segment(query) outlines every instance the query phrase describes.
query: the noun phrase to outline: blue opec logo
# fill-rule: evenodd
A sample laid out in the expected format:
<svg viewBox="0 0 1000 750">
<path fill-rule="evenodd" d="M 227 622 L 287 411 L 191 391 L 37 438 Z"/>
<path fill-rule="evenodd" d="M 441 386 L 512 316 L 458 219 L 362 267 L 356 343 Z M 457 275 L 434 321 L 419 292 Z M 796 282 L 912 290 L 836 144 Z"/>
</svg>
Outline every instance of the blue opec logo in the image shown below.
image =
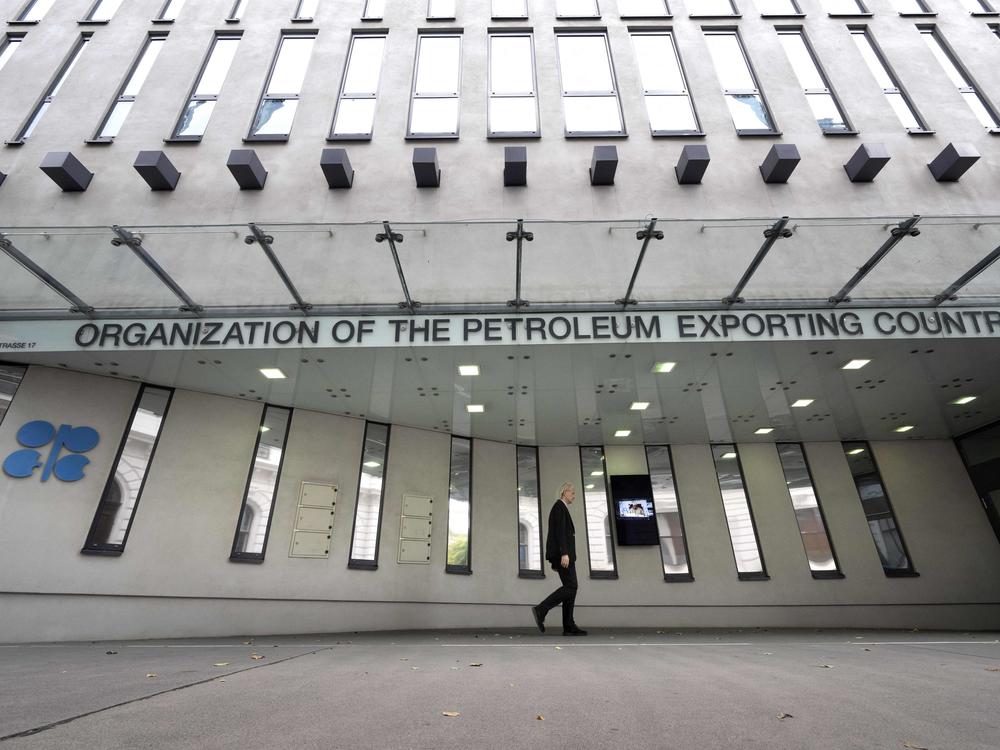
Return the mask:
<svg viewBox="0 0 1000 750">
<path fill-rule="evenodd" d="M 57 428 L 47 421 L 37 420 L 24 424 L 17 432 L 17 440 L 25 449 L 14 451 L 3 461 L 3 471 L 9 476 L 16 478 L 26 478 L 32 476 L 35 470 L 41 466 L 41 481 L 45 481 L 53 474 L 62 481 L 78 481 L 84 477 L 84 467 L 91 461 L 83 454 L 94 448 L 99 443 L 99 436 L 96 430 L 90 427 L 75 427 L 64 424 Z M 34 450 L 52 444 L 48 455 L 44 460 L 40 451 Z M 60 457 L 60 453 L 63 448 L 67 449 L 71 454 Z"/>
</svg>

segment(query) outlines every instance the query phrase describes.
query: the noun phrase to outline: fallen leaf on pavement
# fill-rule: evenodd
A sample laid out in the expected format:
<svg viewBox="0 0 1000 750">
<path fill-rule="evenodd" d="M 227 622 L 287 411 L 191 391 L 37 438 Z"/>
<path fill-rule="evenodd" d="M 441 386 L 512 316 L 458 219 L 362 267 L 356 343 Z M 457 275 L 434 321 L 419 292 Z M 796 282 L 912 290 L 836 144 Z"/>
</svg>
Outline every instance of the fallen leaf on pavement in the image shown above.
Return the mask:
<svg viewBox="0 0 1000 750">
<path fill-rule="evenodd" d="M 256 654 L 252 654 L 250 658 L 254 660 L 261 660 L 265 658 L 263 655 Z"/>
<path fill-rule="evenodd" d="M 147 673 L 146 676 L 148 678 L 156 678 L 158 674 L 154 673 Z"/>
<path fill-rule="evenodd" d="M 470 667 L 479 667 L 483 666 L 482 663 L 478 662 L 474 662 L 469 664 Z"/>
<path fill-rule="evenodd" d="M 118 653 L 117 651 L 110 650 L 105 652 L 108 655 L 114 655 Z"/>
<path fill-rule="evenodd" d="M 1000 672 L 1000 667 L 986 667 L 986 671 L 996 672 Z"/>
<path fill-rule="evenodd" d="M 214 663 L 213 666 L 218 667 L 223 667 L 227 666 L 231 663 L 229 662 L 221 662 L 217 663 Z"/>
<path fill-rule="evenodd" d="M 562 647 L 558 646 L 555 646 L 555 650 L 562 650 Z"/>
<path fill-rule="evenodd" d="M 536 716 L 536 720 L 543 721 L 545 720 L 544 716 L 540 714 Z"/>
<path fill-rule="evenodd" d="M 253 645 L 254 641 L 253 640 L 249 640 L 242 643 L 245 645 Z"/>
<path fill-rule="evenodd" d="M 779 720 L 783 720 L 789 718 L 794 718 L 794 716 L 790 714 L 782 712 L 779 712 L 776 716 Z"/>
<path fill-rule="evenodd" d="M 821 664 L 816 666 L 819 668 L 825 668 L 829 669 L 833 668 L 832 665 L 825 664 Z"/>
<path fill-rule="evenodd" d="M 764 652 L 760 655 L 773 655 L 773 652 Z"/>
<path fill-rule="evenodd" d="M 864 651 L 869 652 L 872 650 L 869 648 L 865 648 Z"/>
<path fill-rule="evenodd" d="M 420 669 L 420 668 L 416 666 L 412 666 L 414 667 L 411 667 L 411 671 L 419 671 Z"/>
<path fill-rule="evenodd" d="M 930 750 L 927 748 L 907 741 L 903 743 L 903 747 L 912 750 Z"/>
<path fill-rule="evenodd" d="M 459 667 L 450 667 L 451 670 L 458 671 L 459 669 Z"/>
<path fill-rule="evenodd" d="M 454 711 L 444 711 L 443 710 L 442 715 L 448 717 L 456 717 L 460 716 L 460 712 Z"/>
<path fill-rule="evenodd" d="M 219 679 L 218 682 L 225 683 L 226 681 L 226 679 L 222 678 L 223 679 Z"/>
</svg>

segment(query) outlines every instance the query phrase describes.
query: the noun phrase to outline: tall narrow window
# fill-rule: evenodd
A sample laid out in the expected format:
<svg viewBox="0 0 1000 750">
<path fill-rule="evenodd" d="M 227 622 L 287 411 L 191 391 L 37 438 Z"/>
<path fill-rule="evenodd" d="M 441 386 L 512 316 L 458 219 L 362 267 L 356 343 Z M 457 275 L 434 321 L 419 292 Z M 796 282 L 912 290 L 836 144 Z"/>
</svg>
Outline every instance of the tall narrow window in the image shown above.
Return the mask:
<svg viewBox="0 0 1000 750">
<path fill-rule="evenodd" d="M 933 15 L 934 12 L 925 0 L 893 0 L 893 6 L 899 14 L 904 16 L 913 15 Z"/>
<path fill-rule="evenodd" d="M 185 0 L 166 0 L 155 20 L 171 22 L 175 20 L 179 14 L 184 4 Z"/>
<path fill-rule="evenodd" d="M 694 581 L 689 565 L 689 556 L 679 498 L 675 483 L 670 446 L 647 446 L 646 453 L 659 535 L 664 578 L 667 581 Z"/>
<path fill-rule="evenodd" d="M 868 522 L 869 528 L 886 576 L 895 577 L 916 575 L 905 544 L 899 530 L 893 510 L 869 445 L 864 442 L 843 443 L 844 451 Z"/>
<path fill-rule="evenodd" d="M 866 64 L 904 128 L 911 133 L 927 132 L 927 128 L 908 95 L 890 69 L 883 55 L 865 26 L 849 30 Z"/>
<path fill-rule="evenodd" d="M 811 573 L 814 578 L 842 578 L 834 551 L 830 542 L 823 513 L 813 483 L 803 448 L 800 444 L 778 444 L 777 448 L 785 479 Z"/>
<path fill-rule="evenodd" d="M 516 451 L 518 515 L 518 551 L 519 573 L 520 577 L 544 577 L 542 564 L 543 555 L 542 542 L 542 532 L 537 447 L 517 446 Z"/>
<path fill-rule="evenodd" d="M 426 16 L 428 20 L 451 20 L 455 19 L 457 10 L 457 0 L 427 0 L 427 9 Z"/>
<path fill-rule="evenodd" d="M 625 135 L 625 127 L 617 91 L 617 86 L 606 34 L 601 33 L 573 34 L 557 34 L 557 46 L 565 123 L 566 137 L 609 136 Z"/>
<path fill-rule="evenodd" d="M 418 37 L 407 138 L 456 138 L 459 131 L 460 93 L 462 40 L 459 34 L 422 34 Z"/>
<path fill-rule="evenodd" d="M 472 492 L 472 443 L 470 439 L 453 436 L 451 442 L 451 453 L 449 481 L 448 528 L 446 573 L 471 573 L 471 514 Z"/>
<path fill-rule="evenodd" d="M 315 34 L 282 34 L 270 73 L 248 136 L 248 140 L 288 140 L 300 94 L 315 38 Z"/>
<path fill-rule="evenodd" d="M 556 18 L 596 18 L 600 17 L 600 12 L 598 4 L 598 0 L 556 0 Z"/>
<path fill-rule="evenodd" d="M 91 8 L 84 20 L 89 21 L 102 22 L 106 22 L 110 20 L 121 5 L 122 0 L 99 0 Z"/>
<path fill-rule="evenodd" d="M 21 13 L 16 17 L 15 22 L 30 23 L 41 21 L 50 8 L 54 5 L 55 0 L 30 0 L 22 9 Z"/>
<path fill-rule="evenodd" d="M 266 406 L 261 420 L 254 451 L 254 457 L 244 494 L 230 559 L 234 560 L 260 562 L 264 559 L 275 499 L 281 472 L 292 411 L 283 407 Z"/>
<path fill-rule="evenodd" d="M 166 40 L 166 34 L 151 34 L 147 38 L 118 93 L 115 101 L 105 116 L 93 140 L 98 141 L 111 141 L 117 136 Z"/>
<path fill-rule="evenodd" d="M 616 557 L 612 538 L 608 488 L 603 447 L 580 447 L 582 477 L 584 482 L 583 494 L 586 522 L 586 534 L 591 578 L 617 578 Z"/>
<path fill-rule="evenodd" d="M 0 69 L 1 71 L 11 58 L 23 40 L 23 35 L 18 35 L 8 34 L 3 38 L 3 42 L 0 46 Z"/>
<path fill-rule="evenodd" d="M 319 0 L 299 0 L 293 20 L 298 21 L 312 21 L 318 8 Z"/>
<path fill-rule="evenodd" d="M 143 386 L 138 395 L 111 474 L 108 479 L 82 551 L 119 555 L 123 552 L 155 451 L 172 395 L 172 390 L 148 386 Z"/>
<path fill-rule="evenodd" d="M 233 5 L 228 16 L 224 20 L 232 22 L 239 21 L 245 11 L 249 0 L 236 0 Z"/>
<path fill-rule="evenodd" d="M 636 56 L 647 110 L 653 135 L 688 135 L 700 133 L 700 127 L 693 105 L 672 32 L 635 32 L 631 34 Z"/>
<path fill-rule="evenodd" d="M 362 15 L 362 20 L 381 20 L 383 17 L 385 0 L 364 0 L 364 5 Z"/>
<path fill-rule="evenodd" d="M 215 35 L 212 45 L 172 135 L 174 140 L 200 140 L 205 132 L 222 86 L 228 73 L 241 37 L 237 32 L 236 34 Z"/>
<path fill-rule="evenodd" d="M 740 12 L 734 0 L 689 0 L 687 7 L 689 12 L 689 16 L 694 18 L 707 17 L 722 17 L 739 16 Z"/>
<path fill-rule="evenodd" d="M 513 136 L 530 137 L 539 135 L 538 113 L 534 61 L 533 39 L 531 34 L 502 33 L 489 35 L 489 80 L 488 133 L 489 137 L 509 137 Z"/>
<path fill-rule="evenodd" d="M 802 29 L 780 29 L 778 36 L 799 82 L 803 89 L 806 99 L 821 130 L 827 134 L 850 133 L 854 131 L 830 85 Z"/>
<path fill-rule="evenodd" d="M 871 15 L 871 13 L 861 0 L 823 0 L 823 5 L 829 16 L 846 16 Z"/>
<path fill-rule="evenodd" d="M 74 68 L 91 37 L 90 33 L 84 33 L 80 37 L 56 74 L 49 84 L 44 95 L 36 104 L 30 116 L 22 126 L 14 140 L 9 143 L 15 144 L 20 143 L 29 138 Z"/>
<path fill-rule="evenodd" d="M 777 129 L 746 54 L 741 40 L 736 30 L 720 30 L 704 29 L 705 39 L 727 102 L 737 133 L 750 135 L 775 133 Z"/>
<path fill-rule="evenodd" d="M 0 364 L 0 422 L 1 424 L 9 408 L 17 389 L 23 378 L 27 368 L 23 366 Z"/>
<path fill-rule="evenodd" d="M 527 0 L 492 0 L 491 13 L 492 18 L 497 19 L 505 19 L 528 18 L 528 4 Z"/>
<path fill-rule="evenodd" d="M 962 0 L 962 3 L 968 12 L 973 15 L 996 15 L 997 11 L 989 0 Z"/>
<path fill-rule="evenodd" d="M 390 431 L 387 424 L 368 422 L 365 428 L 363 454 L 359 475 L 358 490 L 348 567 L 376 569 L 378 565 L 379 536 Z"/>
<path fill-rule="evenodd" d="M 641 18 L 670 17 L 670 12 L 666 0 L 618 0 L 619 17 L 624 18 Z"/>
<path fill-rule="evenodd" d="M 991 132 L 1000 130 L 1000 122 L 996 110 L 973 80 L 935 27 L 922 27 L 920 32 L 923 39 L 982 126 Z"/>
<path fill-rule="evenodd" d="M 740 580 L 764 580 L 768 579 L 760 547 L 750 501 L 744 485 L 741 464 L 735 444 L 712 445 L 719 487 L 721 493 L 737 569 Z"/>
<path fill-rule="evenodd" d="M 797 1 L 795 0 L 755 0 L 758 10 L 762 16 L 797 16 L 804 15 Z"/>
<path fill-rule="evenodd" d="M 370 139 L 372 135 L 378 90 L 386 40 L 386 35 L 354 34 L 352 38 L 333 123 L 330 135 L 330 139 Z"/>
</svg>

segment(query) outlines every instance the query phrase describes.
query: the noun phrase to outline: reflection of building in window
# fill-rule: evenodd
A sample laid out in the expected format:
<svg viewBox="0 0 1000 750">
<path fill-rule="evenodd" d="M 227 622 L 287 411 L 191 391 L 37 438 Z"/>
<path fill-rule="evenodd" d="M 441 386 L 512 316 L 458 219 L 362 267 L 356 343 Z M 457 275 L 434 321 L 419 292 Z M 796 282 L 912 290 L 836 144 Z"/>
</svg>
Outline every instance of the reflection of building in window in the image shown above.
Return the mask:
<svg viewBox="0 0 1000 750">
<path fill-rule="evenodd" d="M 282 450 L 278 448 L 260 444 L 251 479 L 245 508 L 240 520 L 239 539 L 236 549 L 241 552 L 258 553 L 263 552 L 273 494 L 277 483 Z"/>
</svg>

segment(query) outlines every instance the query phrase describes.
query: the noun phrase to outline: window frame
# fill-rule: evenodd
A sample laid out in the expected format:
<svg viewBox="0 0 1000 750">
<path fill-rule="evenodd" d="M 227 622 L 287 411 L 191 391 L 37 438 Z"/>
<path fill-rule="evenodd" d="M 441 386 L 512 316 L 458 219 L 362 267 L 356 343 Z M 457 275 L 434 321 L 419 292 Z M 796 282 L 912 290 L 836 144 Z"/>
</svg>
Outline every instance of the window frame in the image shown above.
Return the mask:
<svg viewBox="0 0 1000 750">
<path fill-rule="evenodd" d="M 800 38 L 806 51 L 810 58 L 820 79 L 825 84 L 825 88 L 817 89 L 809 89 L 799 86 L 806 98 L 813 94 L 824 94 L 830 96 L 836 108 L 846 127 L 842 130 L 827 130 L 822 128 L 817 121 L 817 125 L 824 136 L 849 136 L 858 135 L 858 131 L 844 108 L 841 98 L 833 87 L 825 70 L 803 26 L 797 25 L 793 26 L 775 26 L 775 31 L 779 37 L 783 35 L 789 36 L 796 35 Z M 791 60 L 786 53 L 786 58 L 791 65 Z M 809 110 L 813 112 L 810 105 Z"/>
<path fill-rule="evenodd" d="M 0 37 L 0 70 L 2 70 L 10 61 L 16 53 L 19 46 L 26 38 L 26 32 L 8 32 Z M 12 45 L 16 46 L 4 62 L 3 55 Z"/>
<path fill-rule="evenodd" d="M 573 15 L 563 15 L 559 13 L 559 0 L 553 0 L 554 4 L 554 16 L 557 21 L 565 20 L 598 19 L 602 17 L 602 11 L 600 5 L 600 0 L 592 0 L 595 12 L 593 14 L 581 15 L 577 14 Z"/>
<path fill-rule="evenodd" d="M 62 86 L 74 67 L 93 36 L 92 30 L 79 33 L 68 54 L 64 57 L 55 73 L 49 80 L 41 97 L 37 99 L 28 116 L 21 122 L 14 138 L 4 143 L 9 146 L 19 146 L 24 144 L 34 130 L 42 116 L 47 105 L 51 105 L 57 92 Z"/>
<path fill-rule="evenodd" d="M 774 443 L 786 483 L 786 490 L 788 482 L 780 456 L 780 446 L 785 445 L 793 445 L 798 447 L 803 459 L 803 464 L 815 498 L 818 511 L 823 524 L 825 536 L 835 565 L 835 570 L 829 571 L 817 571 L 812 569 L 810 564 L 810 571 L 812 578 L 819 580 L 832 579 L 841 579 L 845 578 L 838 558 L 825 513 L 823 509 L 822 502 L 811 468 L 804 443 L 790 441 Z M 800 537 L 805 552 L 805 541 L 802 537 L 801 530 L 796 520 L 796 524 L 800 531 Z M 806 553 L 807 565 L 809 562 L 808 553 Z M 790 503 L 792 493 L 788 492 Z M 792 505 L 794 515 L 794 502 Z"/>
<path fill-rule="evenodd" d="M 224 20 L 227 23 L 240 23 L 246 10 L 245 5 L 250 0 L 234 0 L 232 7 Z"/>
<path fill-rule="evenodd" d="M 797 0 L 784 0 L 789 3 L 790 3 L 793 9 L 792 12 L 786 12 L 772 13 L 761 11 L 758 6 L 759 15 L 763 18 L 772 18 L 776 19 L 781 18 L 804 18 L 807 14 L 803 11 L 801 6 Z"/>
<path fill-rule="evenodd" d="M 668 462 L 670 467 L 672 481 L 677 502 L 677 509 L 685 555 L 685 559 L 687 567 L 687 573 L 669 573 L 663 572 L 663 580 L 668 583 L 679 582 L 693 582 L 695 579 L 693 575 L 687 532 L 684 522 L 682 504 L 677 479 L 677 475 L 672 456 L 672 447 L 668 444 L 646 444 L 644 450 L 648 472 L 652 484 L 652 468 L 649 462 L 649 448 L 661 448 L 666 449 Z M 667 563 L 663 558 L 662 535 L 657 525 L 658 543 L 661 555 L 661 568 Z M 655 488 L 653 493 L 654 519 L 657 514 Z"/>
<path fill-rule="evenodd" d="M 933 10 L 926 0 L 912 0 L 922 9 L 918 11 L 901 11 L 897 10 L 897 14 L 901 17 L 911 17 L 934 16 L 938 16 L 937 12 Z"/>
<path fill-rule="evenodd" d="M 718 466 L 714 453 L 714 448 L 721 446 L 730 446 L 735 454 L 735 460 L 747 506 L 755 541 L 758 556 L 760 560 L 762 570 L 758 572 L 743 572 L 739 571 L 735 547 L 735 540 L 726 514 L 726 527 L 730 542 L 730 549 L 733 555 L 734 563 L 739 581 L 766 581 L 770 580 L 753 509 L 751 494 L 747 483 L 738 444 L 734 443 L 713 443 L 708 446 L 713 452 L 713 467 L 715 471 L 718 489 L 720 493 L 720 501 L 723 505 L 723 512 L 725 516 L 725 501 L 723 496 Z"/>
<path fill-rule="evenodd" d="M 494 4 L 491 0 L 490 16 L 492 20 L 524 20 L 529 18 L 529 11 L 528 0 L 520 0 L 524 10 L 522 14 L 518 15 L 500 14 L 496 13 Z"/>
<path fill-rule="evenodd" d="M 170 137 L 163 140 L 168 143 L 187 142 L 198 143 L 203 139 L 204 133 L 197 135 L 178 135 L 185 112 L 193 101 L 218 101 L 221 91 L 229 74 L 229 68 L 224 77 L 219 93 L 212 95 L 202 94 L 197 96 L 196 92 L 209 65 L 213 54 L 220 39 L 237 40 L 237 44 L 242 40 L 243 30 L 227 31 L 214 32 L 211 42 L 177 117 Z M 206 132 L 208 127 L 206 122 Z"/>
<path fill-rule="evenodd" d="M 899 117 L 887 98 L 891 95 L 900 95 L 917 124 L 917 128 L 906 127 L 900 120 L 900 124 L 909 135 L 932 135 L 936 132 L 929 128 L 926 120 L 917 108 L 912 98 L 894 70 L 889 63 L 887 58 L 871 32 L 870 27 L 866 24 L 847 26 L 850 35 L 862 35 L 866 40 L 875 57 L 882 67 L 887 78 L 895 84 L 895 88 L 882 88 L 883 95 L 886 99 L 886 103 L 899 121 Z M 869 69 L 876 85 L 880 85 L 874 73 Z M 865 69 L 869 68 L 862 55 L 862 61 Z"/>
<path fill-rule="evenodd" d="M 660 14 L 622 14 L 620 6 L 620 0 L 615 0 L 619 18 L 623 20 L 669 20 L 673 18 L 673 14 L 669 4 L 669 0 L 657 0 L 663 4 L 664 9 L 664 13 Z M 656 31 L 656 28 L 642 27 L 649 31 Z M 627 30 L 632 34 L 632 29 Z M 637 30 L 641 27 L 636 27 Z"/>
<path fill-rule="evenodd" d="M 522 568 L 520 561 L 520 516 L 521 494 L 519 488 L 515 492 L 516 507 L 518 511 L 517 516 L 518 548 L 517 552 L 518 578 L 545 579 L 545 561 L 544 556 L 545 550 L 542 529 L 542 514 L 540 468 L 539 453 L 537 446 L 532 446 L 515 444 L 514 448 L 515 478 L 515 487 L 519 487 L 520 480 L 519 467 L 519 453 L 522 449 L 534 451 L 535 480 L 537 489 L 537 516 L 538 542 L 540 553 L 539 569 L 527 568 Z"/>
<path fill-rule="evenodd" d="M 783 135 L 777 122 L 773 111 L 761 86 L 759 78 L 753 65 L 738 27 L 732 26 L 719 26 L 711 25 L 701 27 L 703 38 L 712 35 L 718 36 L 729 35 L 734 36 L 741 51 L 743 59 L 751 79 L 755 85 L 755 89 L 728 89 L 724 87 L 719 70 L 709 50 L 709 56 L 724 98 L 737 95 L 750 95 L 759 97 L 765 112 L 771 123 L 771 129 L 756 128 L 750 129 L 742 129 L 737 126 L 727 103 L 726 108 L 729 114 L 737 136 L 746 137 L 773 137 Z"/>
<path fill-rule="evenodd" d="M 854 472 L 851 468 L 846 448 L 848 444 L 864 445 L 872 464 L 893 520 L 894 528 L 898 536 L 909 567 L 905 569 L 886 569 L 881 560 L 874 538 L 872 537 L 873 546 L 876 546 L 875 553 L 886 577 L 891 578 L 906 578 L 919 577 L 920 575 L 915 569 L 913 558 L 905 541 L 891 498 L 876 457 L 869 440 L 842 440 L 840 443 L 857 496 L 864 512 L 863 502 Z M 865 514 L 866 526 L 868 523 L 867 513 Z M 871 531 L 869 527 L 869 534 L 871 538 Z"/>
<path fill-rule="evenodd" d="M 22 7 L 13 20 L 7 21 L 8 25 L 35 25 L 41 22 L 51 9 L 51 6 L 45 10 L 43 14 L 38 19 L 27 19 L 25 18 L 38 3 L 40 0 L 28 0 Z M 54 6 L 55 0 L 52 1 Z"/>
<path fill-rule="evenodd" d="M 152 23 L 157 24 L 172 24 L 174 22 L 186 3 L 186 0 L 165 0 L 161 8 L 156 17 L 152 19 Z M 170 9 L 174 2 L 179 2 L 180 4 L 173 16 L 168 18 L 165 15 Z"/>
<path fill-rule="evenodd" d="M 386 53 L 388 46 L 388 29 L 365 29 L 352 32 L 342 72 L 337 98 L 329 131 L 326 140 L 330 142 L 339 141 L 370 141 L 373 137 L 375 122 L 375 116 L 373 112 L 372 125 L 368 134 L 346 134 L 338 135 L 334 132 L 342 101 L 346 99 L 373 99 L 376 103 L 376 108 L 381 89 Z M 347 80 L 347 75 L 353 56 L 355 40 L 362 37 L 375 38 L 380 38 L 384 40 L 382 55 L 379 63 L 378 80 L 374 95 L 359 95 L 345 96 L 344 90 Z"/>
<path fill-rule="evenodd" d="M 966 85 L 957 87 L 958 91 L 964 102 L 964 94 L 971 93 L 977 98 L 984 109 L 994 121 L 993 127 L 980 124 L 989 134 L 994 135 L 1000 134 L 1000 113 L 989 98 L 983 93 L 983 89 L 973 77 L 959 59 L 953 48 L 947 41 L 936 24 L 917 24 L 918 32 L 922 35 L 928 35 L 933 39 L 960 76 L 964 79 Z M 948 78 L 948 72 L 942 67 L 942 71 Z"/>
<path fill-rule="evenodd" d="M 106 0 L 94 0 L 86 15 L 77 23 L 87 25 L 106 25 L 111 21 L 122 5 L 122 1 L 120 0 L 118 5 L 112 14 L 106 18 L 94 19 L 94 15 Z"/>
<path fill-rule="evenodd" d="M 233 539 L 229 560 L 231 562 L 264 563 L 269 537 L 270 530 L 274 519 L 278 494 L 285 460 L 287 455 L 287 444 L 293 421 L 295 411 L 294 407 L 282 407 L 265 403 L 262 411 L 243 494 Z M 236 549 L 239 538 L 241 523 L 249 496 L 250 488 L 257 459 L 266 419 L 270 408 L 280 409 L 288 412 L 287 424 L 283 438 L 281 450 L 281 454 L 275 476 L 275 481 L 262 548 L 260 553 L 241 552 Z"/>
<path fill-rule="evenodd" d="M 413 69 L 409 99 L 405 140 L 459 140 L 461 129 L 461 96 L 464 68 L 464 34 L 462 29 L 446 28 L 444 29 L 423 29 L 418 31 L 414 57 Z M 456 93 L 452 96 L 447 96 L 439 92 L 424 94 L 418 94 L 416 90 L 419 71 L 420 56 L 423 40 L 429 38 L 441 38 L 443 37 L 456 37 L 459 41 L 459 48 Z M 454 98 L 458 103 L 454 133 L 413 133 L 412 127 L 413 104 L 417 98 L 432 99 L 449 99 Z"/>
<path fill-rule="evenodd" d="M 371 0 L 363 0 L 363 6 L 360 20 L 363 22 L 368 21 L 383 21 L 385 5 L 385 0 L 382 0 L 381 9 L 378 15 L 369 15 L 369 7 Z"/>
<path fill-rule="evenodd" d="M 366 420 L 361 447 L 361 453 L 358 469 L 350 545 L 348 549 L 348 569 L 369 570 L 377 570 L 381 538 L 381 531 L 384 513 L 384 507 L 390 444 L 392 433 L 392 424 L 370 420 Z M 379 513 L 375 533 L 375 546 L 373 559 L 369 560 L 353 557 L 354 546 L 358 515 L 358 504 L 360 499 L 361 485 L 361 478 L 364 471 L 365 455 L 365 448 L 368 437 L 368 429 L 372 423 L 386 428 L 386 433 L 382 477 L 379 502 Z"/>
<path fill-rule="evenodd" d="M 722 18 L 726 19 L 735 18 L 741 18 L 743 14 L 736 3 L 736 0 L 726 0 L 731 8 L 732 12 L 727 14 L 696 12 L 692 13 L 689 9 L 688 16 L 689 19 L 715 19 Z"/>
<path fill-rule="evenodd" d="M 582 484 L 579 492 L 583 495 L 584 511 L 584 525 L 589 575 L 590 579 L 616 580 L 619 578 L 615 540 L 615 534 L 611 533 L 608 538 L 610 542 L 612 570 L 594 570 L 591 564 L 589 528 L 589 523 L 587 519 L 587 506 L 586 489 L 587 477 L 584 473 L 583 466 L 583 451 L 600 449 L 601 455 L 606 509 L 607 513 L 606 518 L 613 532 L 613 513 L 610 484 L 605 449 L 603 445 L 580 445 L 578 451 L 580 471 Z"/>
<path fill-rule="evenodd" d="M 587 138 L 624 138 L 628 135 L 614 61 L 611 51 L 607 29 L 593 30 L 577 29 L 570 27 L 560 27 L 555 30 L 556 44 L 556 64 L 561 101 L 563 105 L 564 138 L 570 139 Z M 559 49 L 559 37 L 586 37 L 588 36 L 601 37 L 604 41 L 611 78 L 612 88 L 610 92 L 602 90 L 579 91 L 568 94 L 563 83 L 563 73 Z M 620 131 L 569 131 L 565 108 L 565 98 L 570 97 L 597 97 L 595 96 L 614 97 L 616 102 L 622 127 Z"/>
<path fill-rule="evenodd" d="M 676 138 L 681 137 L 688 138 L 705 136 L 690 88 L 687 73 L 680 54 L 673 28 L 654 28 L 638 26 L 628 28 L 628 32 L 631 39 L 637 36 L 664 36 L 669 38 L 671 47 L 685 88 L 681 92 L 662 90 L 646 89 L 642 76 L 641 66 L 636 65 L 644 103 L 647 96 L 685 96 L 688 100 L 697 128 L 693 131 L 671 130 L 655 130 L 647 108 L 647 116 L 651 136 L 655 138 L 670 137 Z M 635 49 L 633 41 L 633 53 Z"/>
<path fill-rule="evenodd" d="M 872 17 L 874 14 L 868 7 L 863 0 L 849 0 L 857 5 L 858 10 L 849 12 L 826 12 L 828 18 L 845 18 Z M 822 5 L 825 5 L 825 0 L 821 0 Z"/>
<path fill-rule="evenodd" d="M 973 476 L 973 464 L 971 464 L 968 449 L 968 440 L 975 440 L 978 434 L 996 429 L 999 423 L 994 421 L 955 436 L 953 440 L 969 479 L 983 507 L 984 511 L 998 541 L 1000 544 L 1000 513 L 996 504 L 990 496 L 980 490 L 980 485 Z"/>
<path fill-rule="evenodd" d="M 109 474 L 98 500 L 93 519 L 80 552 L 82 554 L 118 557 L 123 554 L 134 522 L 151 467 L 155 459 L 155 454 L 161 438 L 175 391 L 173 387 L 158 386 L 142 383 L 135 399 L 112 463 Z M 130 435 L 132 426 L 140 407 L 143 395 L 150 388 L 167 392 L 167 398 L 159 428 L 153 441 L 145 471 L 142 476 L 130 517 L 121 544 L 96 543 L 91 541 L 96 530 L 100 513 L 101 502 L 115 481 L 118 466 Z"/>
<path fill-rule="evenodd" d="M 971 17 L 992 17 L 1000 15 L 1000 11 L 997 11 L 996 7 L 988 0 L 973 0 L 983 9 L 978 11 L 970 10 L 968 12 Z"/>
<path fill-rule="evenodd" d="M 0 415 L 0 424 L 1 426 L 6 416 L 19 388 L 31 365 L 28 363 L 20 363 L 0 360 L 0 367 L 17 368 L 22 370 L 20 378 L 11 396 L 8 406 Z"/>
<path fill-rule="evenodd" d="M 472 437 L 466 437 L 458 435 L 450 435 L 449 471 L 448 512 L 446 518 L 446 541 L 445 574 L 472 575 L 471 559 L 473 535 L 473 503 L 474 441 Z M 454 457 L 454 443 L 456 439 L 468 441 L 469 468 L 468 517 L 468 532 L 467 536 L 466 565 L 451 565 L 447 559 L 447 530 L 450 523 L 450 517 L 451 481 Z"/>
<path fill-rule="evenodd" d="M 316 6 L 312 15 L 305 16 L 301 15 L 304 3 L 309 0 L 297 0 L 296 8 L 293 15 L 290 20 L 294 23 L 310 23 L 314 21 L 316 13 L 319 11 L 319 6 L 320 0 L 316 0 Z"/>
<path fill-rule="evenodd" d="M 450 0 L 452 4 L 451 6 L 452 10 L 451 14 L 435 15 L 431 15 L 431 9 L 435 0 L 426 0 L 426 10 L 425 17 L 427 21 L 453 21 L 457 19 L 458 3 L 459 0 Z"/>
<path fill-rule="evenodd" d="M 284 134 L 274 134 L 254 135 L 253 130 L 254 124 L 257 120 L 265 101 L 301 101 L 301 85 L 299 92 L 294 94 L 279 92 L 268 94 L 268 90 L 282 50 L 286 39 L 311 39 L 315 41 L 318 37 L 318 29 L 279 31 L 279 41 L 275 48 L 262 89 L 252 116 L 247 133 L 243 139 L 244 143 L 255 142 L 286 142 L 290 139 L 291 129 L 295 119 L 289 124 L 288 133 Z M 303 75 L 303 87 L 312 59 L 312 48 Z"/>
<path fill-rule="evenodd" d="M 486 121 L 487 139 L 524 139 L 541 137 L 541 121 L 538 98 L 537 67 L 533 31 L 529 29 L 492 29 L 487 31 L 487 102 Z M 492 75 L 493 39 L 497 37 L 527 37 L 529 41 L 533 91 L 526 93 L 522 92 L 497 94 L 492 91 Z M 490 112 L 490 103 L 495 98 L 526 98 L 529 96 L 533 99 L 535 110 L 536 131 L 493 131 L 491 127 Z"/>
<path fill-rule="evenodd" d="M 167 41 L 169 31 L 151 31 L 148 32 L 116 92 L 92 136 L 86 142 L 92 144 L 112 144 L 116 136 L 102 136 L 101 134 L 111 118 L 118 104 L 126 102 L 134 103 L 137 99 L 138 93 L 131 95 L 124 95 L 124 91 L 128 88 L 135 73 L 141 64 L 151 45 L 155 41 Z M 149 72 L 152 73 L 152 65 Z"/>
</svg>

